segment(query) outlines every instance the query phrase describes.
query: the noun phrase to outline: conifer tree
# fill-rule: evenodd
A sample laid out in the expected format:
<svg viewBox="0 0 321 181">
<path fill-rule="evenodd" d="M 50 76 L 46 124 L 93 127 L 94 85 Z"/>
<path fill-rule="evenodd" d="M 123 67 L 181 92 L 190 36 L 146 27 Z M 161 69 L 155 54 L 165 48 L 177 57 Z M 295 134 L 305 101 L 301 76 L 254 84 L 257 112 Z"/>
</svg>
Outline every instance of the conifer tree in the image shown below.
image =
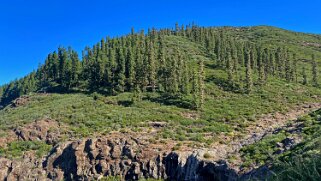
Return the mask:
<svg viewBox="0 0 321 181">
<path fill-rule="evenodd" d="M 292 78 L 291 77 L 291 69 L 292 71 L 291 66 L 291 62 L 290 57 L 288 51 L 287 51 L 285 55 L 285 78 L 287 82 L 290 82 Z"/>
<path fill-rule="evenodd" d="M 154 46 L 152 42 L 149 42 L 148 59 L 148 75 L 149 83 L 151 87 L 153 92 L 155 92 L 156 84 L 156 70 L 154 50 Z"/>
<path fill-rule="evenodd" d="M 269 56 L 269 50 L 266 48 L 265 47 L 263 54 L 263 59 L 262 57 L 263 63 L 263 68 L 264 66 L 263 71 L 264 69 L 263 77 L 264 83 L 266 83 L 268 78 L 269 73 L 270 75 L 270 71 Z"/>
<path fill-rule="evenodd" d="M 116 50 L 117 68 L 116 74 L 117 79 L 117 83 L 116 87 L 117 91 L 122 92 L 124 92 L 125 84 L 125 58 L 123 53 L 123 49 L 118 47 Z"/>
<path fill-rule="evenodd" d="M 108 62 L 107 67 L 108 71 L 106 71 L 108 79 L 109 86 L 111 94 L 115 94 L 116 92 L 115 88 L 116 82 L 116 59 L 115 50 L 113 48 L 109 48 L 108 57 Z"/>
<path fill-rule="evenodd" d="M 293 55 L 293 77 L 296 84 L 298 81 L 297 65 L 298 61 L 295 52 Z"/>
<path fill-rule="evenodd" d="M 53 66 L 53 79 L 56 81 L 58 81 L 59 75 L 59 58 L 57 53 L 55 52 L 57 51 L 55 51 L 52 56 Z"/>
<path fill-rule="evenodd" d="M 274 57 L 275 54 L 271 52 L 269 54 L 270 70 L 271 73 L 274 77 L 275 73 L 275 55 Z"/>
<path fill-rule="evenodd" d="M 258 83 L 259 85 L 263 85 L 264 83 L 264 66 L 263 57 L 263 53 L 260 47 L 257 52 L 258 54 L 257 60 L 258 72 L 259 76 L 258 77 Z"/>
<path fill-rule="evenodd" d="M 232 64 L 233 68 L 232 68 L 234 76 L 237 78 L 238 62 L 237 50 L 234 40 L 231 40 L 231 58 L 233 63 Z"/>
<path fill-rule="evenodd" d="M 318 85 L 318 80 L 317 76 L 318 78 L 317 64 L 315 60 L 315 56 L 313 53 L 312 58 L 312 82 L 313 86 L 317 87 Z"/>
<path fill-rule="evenodd" d="M 89 59 L 89 68 L 88 66 L 89 72 L 88 70 L 89 76 L 89 88 L 92 92 L 93 91 L 100 88 L 101 86 L 103 75 L 104 70 L 104 66 L 102 62 L 101 56 L 100 54 L 97 58 L 93 58 L 93 57 Z"/>
<path fill-rule="evenodd" d="M 80 61 L 79 61 L 77 52 L 73 51 L 71 55 L 71 79 L 72 83 L 71 81 L 71 86 L 77 86 L 77 85 L 79 81 L 79 76 L 81 72 L 81 66 Z"/>
<path fill-rule="evenodd" d="M 283 74 L 283 64 L 282 53 L 282 49 L 280 47 L 277 49 L 276 56 L 276 63 L 278 75 L 281 79 L 282 78 L 284 77 Z"/>
<path fill-rule="evenodd" d="M 170 73 L 169 74 L 169 79 L 167 79 L 171 81 L 169 81 L 169 85 L 170 89 L 169 89 L 171 94 L 173 95 L 177 94 L 179 90 L 178 77 L 177 70 L 178 68 L 177 57 L 173 55 L 171 55 L 171 65 L 172 66 L 168 67 Z"/>
<path fill-rule="evenodd" d="M 58 50 L 59 63 L 58 78 L 58 83 L 63 84 L 63 81 L 65 77 L 65 69 L 66 71 L 65 67 L 67 62 L 67 58 L 68 58 L 67 52 L 64 48 L 60 47 Z"/>
<path fill-rule="evenodd" d="M 302 83 L 303 85 L 307 85 L 308 81 L 307 80 L 307 76 L 305 67 L 303 67 L 302 70 L 302 74 L 303 78 Z"/>
<path fill-rule="evenodd" d="M 205 61 L 201 60 L 199 62 L 199 82 L 198 80 L 199 86 L 199 109 L 202 110 L 204 109 L 205 93 L 205 85 L 204 81 L 205 79 L 204 62 Z"/>
<path fill-rule="evenodd" d="M 63 80 L 62 85 L 62 87 L 66 88 L 65 89 L 65 90 L 69 90 L 71 88 L 72 82 L 72 64 L 70 60 L 67 60 L 66 63 L 65 67 Z"/>
<path fill-rule="evenodd" d="M 252 80 L 251 69 L 251 59 L 250 55 L 251 56 L 250 52 L 247 52 L 246 57 L 246 92 L 249 93 L 252 91 L 253 84 Z"/>
<path fill-rule="evenodd" d="M 181 92 L 186 95 L 189 94 L 189 71 L 188 66 L 186 61 L 187 61 L 186 57 L 183 62 L 182 68 L 183 70 L 182 77 L 182 81 Z"/>
<path fill-rule="evenodd" d="M 159 91 L 163 91 L 167 88 L 163 86 L 166 86 L 166 75 L 165 77 L 166 71 L 166 66 L 165 51 L 163 39 L 163 37 L 161 34 L 158 38 L 158 45 L 159 43 L 158 51 L 157 60 L 158 58 L 159 65 L 158 78 L 159 76 L 158 87 Z"/>
<path fill-rule="evenodd" d="M 127 86 L 129 88 L 126 88 L 130 91 L 134 89 L 135 70 L 135 63 L 132 51 L 132 49 L 130 48 L 127 49 L 126 67 Z"/>
<path fill-rule="evenodd" d="M 226 65 L 228 76 L 228 80 L 232 85 L 233 86 L 234 86 L 233 73 L 233 69 L 231 55 L 230 51 L 228 51 L 227 54 Z"/>
<path fill-rule="evenodd" d="M 193 97 L 194 104 L 196 109 L 199 109 L 200 105 L 200 97 L 199 90 L 200 90 L 199 86 L 199 82 L 198 71 L 194 70 L 193 73 L 192 89 Z"/>
<path fill-rule="evenodd" d="M 143 85 L 144 81 L 144 65 L 143 67 L 144 62 L 143 59 L 144 59 L 142 54 L 141 52 L 140 45 L 138 42 L 138 45 L 136 47 L 136 54 L 135 58 L 136 66 L 135 83 L 135 88 L 137 84 L 138 87 L 139 85 L 140 90 L 144 89 Z"/>
</svg>

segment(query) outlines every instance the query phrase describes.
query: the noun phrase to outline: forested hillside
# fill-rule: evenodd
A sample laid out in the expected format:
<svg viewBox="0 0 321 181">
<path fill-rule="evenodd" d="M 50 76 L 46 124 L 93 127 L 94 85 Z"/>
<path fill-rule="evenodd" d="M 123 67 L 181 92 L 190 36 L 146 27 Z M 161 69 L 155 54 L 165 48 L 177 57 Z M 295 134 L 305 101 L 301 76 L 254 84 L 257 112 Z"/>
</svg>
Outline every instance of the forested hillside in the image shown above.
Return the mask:
<svg viewBox="0 0 321 181">
<path fill-rule="evenodd" d="M 120 37 L 103 39 L 91 48 L 87 47 L 82 53 L 82 60 L 73 49 L 60 47 L 57 51 L 50 53 L 44 63 L 34 72 L 21 79 L 1 87 L 0 92 L 2 106 L 20 96 L 32 92 L 65 92 L 80 91 L 99 92 L 109 95 L 116 95 L 123 92 L 134 92 L 139 99 L 139 93 L 147 91 L 165 93 L 172 95 L 194 95 L 194 106 L 200 108 L 204 101 L 204 65 L 209 64 L 225 71 L 227 75 L 228 89 L 244 93 L 251 93 L 253 86 L 258 87 L 264 85 L 271 79 L 275 78 L 289 82 L 318 86 L 318 62 L 315 58 L 320 56 L 320 36 L 289 32 L 271 27 L 234 28 L 230 27 L 216 28 L 209 28 L 192 25 L 184 27 L 176 25 L 175 29 L 149 29 L 147 33 L 143 31 L 136 33 L 133 28 L 131 34 Z"/>
<path fill-rule="evenodd" d="M 92 47 L 86 47 L 80 56 L 73 48 L 60 47 L 49 55 L 34 72 L 0 87 L 0 163 L 7 165 L 17 159 L 18 167 L 3 166 L 6 178 L 14 177 L 58 180 L 95 179 L 107 176 L 119 176 L 128 180 L 134 180 L 152 178 L 158 179 L 191 180 L 195 178 L 209 180 L 244 179 L 253 176 L 277 179 L 283 168 L 288 166 L 286 162 L 294 158 L 293 167 L 297 166 L 297 154 L 308 155 L 309 169 L 313 169 L 311 158 L 320 153 L 315 153 L 316 147 L 310 148 L 310 144 L 318 143 L 320 130 L 321 86 L 320 72 L 321 58 L 321 35 L 300 33 L 267 26 L 245 27 L 203 27 L 195 25 L 182 26 L 177 24 L 174 28 L 164 29 L 149 28 L 147 32 L 131 30 L 129 34 L 120 37 L 104 38 Z M 271 167 L 275 174 L 261 172 L 264 166 Z M 287 170 L 285 178 L 290 178 L 293 170 Z M 321 173 L 318 169 L 314 174 Z M 27 174 L 21 170 L 28 170 Z"/>
</svg>

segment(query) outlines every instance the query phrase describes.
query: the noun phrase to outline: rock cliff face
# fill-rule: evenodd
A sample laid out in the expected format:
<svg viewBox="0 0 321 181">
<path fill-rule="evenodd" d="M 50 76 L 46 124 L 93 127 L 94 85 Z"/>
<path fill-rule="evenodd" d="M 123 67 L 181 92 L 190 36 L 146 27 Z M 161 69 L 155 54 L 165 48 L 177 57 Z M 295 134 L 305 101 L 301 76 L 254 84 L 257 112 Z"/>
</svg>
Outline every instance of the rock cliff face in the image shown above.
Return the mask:
<svg viewBox="0 0 321 181">
<path fill-rule="evenodd" d="M 200 180 L 237 180 L 237 175 L 234 170 L 230 169 L 225 161 L 213 162 L 203 160 L 203 151 L 185 152 L 172 152 L 160 151 L 154 147 L 142 144 L 135 139 L 119 138 L 107 139 L 109 138 L 100 138 L 96 139 L 88 139 L 61 144 L 54 147 L 50 153 L 41 161 L 30 155 L 26 155 L 21 161 L 13 161 L 3 158 L 0 159 L 0 180 L 83 180 L 95 180 L 110 175 L 118 175 L 127 180 L 137 180 L 143 178 L 154 178 L 158 179 L 195 181 Z"/>
</svg>

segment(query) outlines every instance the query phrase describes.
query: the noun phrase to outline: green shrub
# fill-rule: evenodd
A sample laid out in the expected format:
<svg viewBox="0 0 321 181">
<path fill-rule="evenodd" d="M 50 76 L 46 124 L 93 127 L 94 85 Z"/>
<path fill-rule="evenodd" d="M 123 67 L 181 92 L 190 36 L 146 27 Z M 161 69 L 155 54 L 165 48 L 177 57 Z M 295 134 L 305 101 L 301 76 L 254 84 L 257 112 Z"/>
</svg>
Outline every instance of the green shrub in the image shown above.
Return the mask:
<svg viewBox="0 0 321 181">
<path fill-rule="evenodd" d="M 15 158 L 20 157 L 27 151 L 35 151 L 37 157 L 39 158 L 48 153 L 52 147 L 51 145 L 47 145 L 47 144 L 41 141 L 16 141 L 8 144 L 7 148 L 4 148 L 0 149 L 0 155 L 11 158 Z"/>
<path fill-rule="evenodd" d="M 206 153 L 202 156 L 206 159 L 210 159 L 212 156 L 208 153 Z"/>
<path fill-rule="evenodd" d="M 273 173 L 274 173 L 271 179 L 272 180 L 280 181 L 287 180 L 296 180 L 298 181 L 303 180 L 316 181 L 320 181 L 321 179 L 321 157 L 320 155 L 316 155 L 305 158 L 299 155 L 294 157 L 289 161 L 282 161 L 275 163 L 275 165 L 273 169 Z"/>
</svg>

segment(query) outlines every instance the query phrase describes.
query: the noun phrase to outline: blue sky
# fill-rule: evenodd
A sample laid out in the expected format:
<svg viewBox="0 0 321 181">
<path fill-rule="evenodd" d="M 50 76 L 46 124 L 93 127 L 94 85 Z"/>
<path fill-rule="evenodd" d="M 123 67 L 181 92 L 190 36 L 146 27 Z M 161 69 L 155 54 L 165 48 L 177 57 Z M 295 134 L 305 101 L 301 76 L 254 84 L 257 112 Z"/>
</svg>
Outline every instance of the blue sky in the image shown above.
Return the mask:
<svg viewBox="0 0 321 181">
<path fill-rule="evenodd" d="M 79 52 L 87 45 L 92 45 L 107 35 L 114 36 L 125 34 L 130 32 L 130 27 L 135 27 L 136 30 L 151 27 L 173 27 L 176 21 L 182 24 L 194 22 L 200 25 L 209 26 L 215 26 L 228 25 L 237 26 L 260 25 L 270 25 L 297 31 L 315 33 L 321 34 L 321 2 L 318 0 L 307 0 L 303 1 L 295 0 L 212 0 L 175 0 L 146 1 L 104 0 L 85 0 L 0 0 L 0 85 L 21 77 L 27 74 L 38 67 L 39 63 L 43 62 L 48 53 L 52 52 L 59 46 L 71 46 Z"/>
</svg>

